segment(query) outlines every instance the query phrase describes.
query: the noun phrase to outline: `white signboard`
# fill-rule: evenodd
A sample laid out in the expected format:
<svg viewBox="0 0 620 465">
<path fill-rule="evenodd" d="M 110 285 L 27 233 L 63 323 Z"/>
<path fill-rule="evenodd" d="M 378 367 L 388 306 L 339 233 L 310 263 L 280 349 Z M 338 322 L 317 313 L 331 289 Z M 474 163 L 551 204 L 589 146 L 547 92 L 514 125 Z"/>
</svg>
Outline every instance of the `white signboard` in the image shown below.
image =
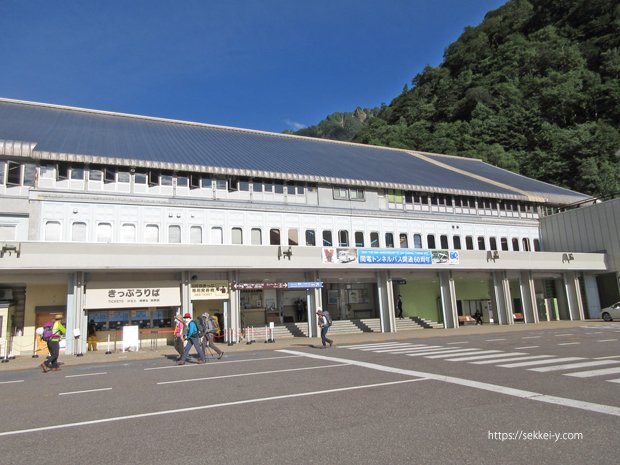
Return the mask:
<svg viewBox="0 0 620 465">
<path fill-rule="evenodd" d="M 122 348 L 123 352 L 128 351 L 133 351 L 137 352 L 139 348 L 139 326 L 123 326 L 123 333 Z"/>
<path fill-rule="evenodd" d="M 149 307 L 181 306 L 180 289 L 180 284 L 175 281 L 160 281 L 158 282 L 115 283 L 109 282 L 96 282 L 87 284 L 85 296 L 85 309 L 142 308 Z"/>
<path fill-rule="evenodd" d="M 211 281 L 192 281 L 191 286 L 191 300 L 212 300 L 229 299 L 229 285 L 228 281 L 222 280 L 215 280 Z"/>
</svg>

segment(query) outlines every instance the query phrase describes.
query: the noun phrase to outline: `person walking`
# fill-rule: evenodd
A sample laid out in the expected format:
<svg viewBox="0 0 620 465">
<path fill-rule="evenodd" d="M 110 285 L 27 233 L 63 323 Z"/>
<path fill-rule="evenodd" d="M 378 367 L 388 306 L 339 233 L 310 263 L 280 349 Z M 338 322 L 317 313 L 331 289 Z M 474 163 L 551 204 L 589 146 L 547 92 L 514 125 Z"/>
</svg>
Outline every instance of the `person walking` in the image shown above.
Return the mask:
<svg viewBox="0 0 620 465">
<path fill-rule="evenodd" d="M 402 301 L 402 297 L 399 293 L 397 303 L 397 308 L 398 312 L 397 316 L 399 319 L 403 319 L 403 312 Z"/>
<path fill-rule="evenodd" d="M 333 345 L 333 340 L 327 338 L 327 333 L 332 323 L 332 321 L 328 311 L 324 311 L 319 307 L 316 312 L 318 316 L 318 323 L 321 330 L 322 347 L 324 350 L 327 346 L 328 342 L 331 348 Z"/>
<path fill-rule="evenodd" d="M 177 361 L 179 361 L 184 351 L 183 338 L 185 326 L 185 323 L 183 319 L 180 314 L 176 314 L 175 318 L 174 341 L 174 345 L 175 349 L 178 353 Z"/>
<path fill-rule="evenodd" d="M 66 334 L 66 329 L 62 323 L 63 314 L 59 314 L 55 316 L 52 331 L 53 335 L 47 342 L 47 344 L 49 355 L 45 361 L 40 366 L 45 374 L 49 371 L 60 371 L 60 367 L 58 362 L 61 337 Z"/>
<path fill-rule="evenodd" d="M 215 345 L 214 340 L 215 336 L 218 332 L 219 329 L 214 320 L 207 311 L 202 316 L 205 322 L 206 332 L 204 338 L 206 343 L 206 347 L 211 349 L 215 351 L 218 356 L 218 360 L 222 358 L 224 354 L 222 350 Z"/>
<path fill-rule="evenodd" d="M 186 341 L 185 348 L 180 360 L 178 361 L 178 365 L 184 365 L 187 359 L 192 346 L 196 348 L 199 358 L 198 364 L 205 363 L 206 359 L 201 346 L 201 339 L 196 321 L 192 320 L 190 313 L 184 314 L 185 328 L 184 337 Z"/>
<path fill-rule="evenodd" d="M 87 341 L 88 345 L 87 351 L 97 351 L 97 334 L 96 336 L 97 327 L 95 322 L 92 318 L 88 324 L 87 331 Z"/>
</svg>

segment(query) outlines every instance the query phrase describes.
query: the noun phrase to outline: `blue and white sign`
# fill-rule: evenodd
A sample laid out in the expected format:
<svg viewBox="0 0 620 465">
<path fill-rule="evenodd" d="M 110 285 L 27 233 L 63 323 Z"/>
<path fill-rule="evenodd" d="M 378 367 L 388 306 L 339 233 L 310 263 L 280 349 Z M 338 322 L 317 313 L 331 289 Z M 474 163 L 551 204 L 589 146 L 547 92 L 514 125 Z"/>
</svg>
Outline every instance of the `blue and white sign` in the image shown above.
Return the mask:
<svg viewBox="0 0 620 465">
<path fill-rule="evenodd" d="M 323 282 L 288 282 L 288 288 L 291 289 L 297 288 L 298 289 L 322 288 L 323 286 Z"/>
<path fill-rule="evenodd" d="M 433 259 L 431 251 L 427 250 L 412 250 L 380 249 L 358 249 L 358 264 L 399 264 L 422 265 L 429 265 L 433 264 Z"/>
<path fill-rule="evenodd" d="M 459 264 L 459 262 L 460 256 L 458 251 L 454 250 L 453 250 L 449 252 L 449 264 Z"/>
</svg>

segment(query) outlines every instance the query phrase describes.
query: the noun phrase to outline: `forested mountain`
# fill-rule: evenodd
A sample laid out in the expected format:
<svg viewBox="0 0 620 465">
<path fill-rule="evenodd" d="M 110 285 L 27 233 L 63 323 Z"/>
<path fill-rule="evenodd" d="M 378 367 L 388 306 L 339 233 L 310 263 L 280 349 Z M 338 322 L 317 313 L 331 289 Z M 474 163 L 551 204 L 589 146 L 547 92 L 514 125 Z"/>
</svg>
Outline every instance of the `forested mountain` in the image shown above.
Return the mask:
<svg viewBox="0 0 620 465">
<path fill-rule="evenodd" d="M 363 109 L 359 107 L 353 112 L 337 112 L 328 116 L 317 125 L 307 127 L 297 131 L 293 134 L 304 136 L 328 139 L 344 141 L 351 141 L 367 123 L 370 118 L 378 115 L 379 109 Z M 292 133 L 289 130 L 284 132 Z"/>
<path fill-rule="evenodd" d="M 427 67 L 413 79 L 412 88 L 404 91 L 363 126 L 352 140 L 359 142 L 479 158 L 493 164 L 541 180 L 593 195 L 605 195 L 620 191 L 620 2 L 613 0 L 510 0 L 503 7 L 488 13 L 480 26 L 466 28 L 461 37 L 446 49 L 443 63 L 437 67 Z"/>
</svg>

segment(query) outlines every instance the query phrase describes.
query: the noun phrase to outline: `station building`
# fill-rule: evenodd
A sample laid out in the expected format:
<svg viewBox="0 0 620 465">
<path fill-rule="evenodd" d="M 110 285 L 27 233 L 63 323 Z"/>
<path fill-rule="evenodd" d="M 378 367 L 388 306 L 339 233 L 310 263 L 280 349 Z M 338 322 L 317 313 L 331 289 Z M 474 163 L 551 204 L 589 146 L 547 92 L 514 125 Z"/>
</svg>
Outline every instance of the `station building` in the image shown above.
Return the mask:
<svg viewBox="0 0 620 465">
<path fill-rule="evenodd" d="M 594 203 L 588 196 L 513 173 L 477 160 L 408 150 L 354 144 L 181 121 L 30 102 L 0 99 L 0 332 L 16 355 L 32 352 L 35 329 L 59 311 L 65 315 L 68 330 L 66 352 L 84 351 L 87 321 L 96 321 L 101 341 L 127 326 L 138 326 L 141 334 L 166 338 L 176 313 L 216 313 L 231 342 L 238 342 L 246 328 L 273 325 L 278 336 L 317 336 L 315 308 L 327 308 L 335 322 L 332 331 L 369 331 L 394 332 L 415 326 L 457 328 L 479 309 L 485 322 L 506 325 L 556 319 L 585 319 L 601 307 L 596 276 L 609 273 L 605 251 L 583 250 L 571 243 L 564 249 L 549 246 L 541 224 L 550 214 L 571 205 Z M 396 319 L 395 301 L 401 294 L 405 319 Z"/>
</svg>

